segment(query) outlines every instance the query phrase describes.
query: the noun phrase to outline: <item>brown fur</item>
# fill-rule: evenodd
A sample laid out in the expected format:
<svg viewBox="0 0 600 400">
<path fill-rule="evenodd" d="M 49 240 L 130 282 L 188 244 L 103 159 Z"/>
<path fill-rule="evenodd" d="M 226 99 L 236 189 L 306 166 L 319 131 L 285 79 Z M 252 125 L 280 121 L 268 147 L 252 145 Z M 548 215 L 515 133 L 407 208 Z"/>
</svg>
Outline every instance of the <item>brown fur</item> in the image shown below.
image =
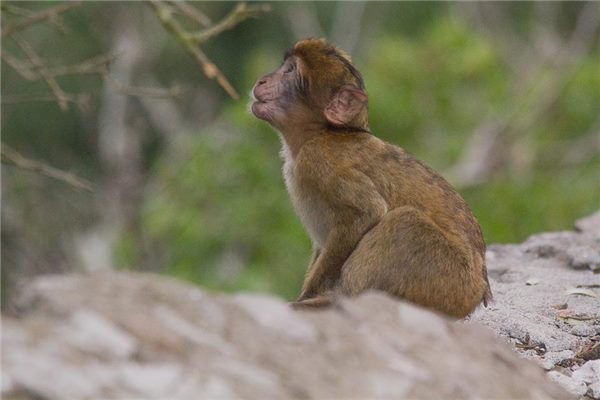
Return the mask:
<svg viewBox="0 0 600 400">
<path fill-rule="evenodd" d="M 431 169 L 402 150 L 375 137 L 368 130 L 367 95 L 359 73 L 352 65 L 349 56 L 322 40 L 307 39 L 296 44 L 281 68 L 259 80 L 253 92 L 257 100 L 253 107 L 254 114 L 270 123 L 283 135 L 284 174 L 291 199 L 313 242 L 315 252 L 296 306 L 321 306 L 331 304 L 337 295 L 356 295 L 372 287 L 456 317 L 466 317 L 481 301 L 485 301 L 491 296 L 485 265 L 485 246 L 480 228 L 467 204 L 445 180 Z"/>
</svg>

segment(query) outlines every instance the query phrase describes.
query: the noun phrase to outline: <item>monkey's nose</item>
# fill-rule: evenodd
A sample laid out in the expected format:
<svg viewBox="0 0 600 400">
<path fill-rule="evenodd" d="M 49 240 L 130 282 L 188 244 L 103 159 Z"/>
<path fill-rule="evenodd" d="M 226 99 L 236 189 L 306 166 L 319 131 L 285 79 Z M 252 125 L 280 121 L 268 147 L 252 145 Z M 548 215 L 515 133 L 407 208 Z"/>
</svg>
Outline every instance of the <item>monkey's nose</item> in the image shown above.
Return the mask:
<svg viewBox="0 0 600 400">
<path fill-rule="evenodd" d="M 257 83 L 257 85 L 261 85 L 266 83 L 266 79 L 262 78 L 264 79 L 260 79 Z"/>
</svg>

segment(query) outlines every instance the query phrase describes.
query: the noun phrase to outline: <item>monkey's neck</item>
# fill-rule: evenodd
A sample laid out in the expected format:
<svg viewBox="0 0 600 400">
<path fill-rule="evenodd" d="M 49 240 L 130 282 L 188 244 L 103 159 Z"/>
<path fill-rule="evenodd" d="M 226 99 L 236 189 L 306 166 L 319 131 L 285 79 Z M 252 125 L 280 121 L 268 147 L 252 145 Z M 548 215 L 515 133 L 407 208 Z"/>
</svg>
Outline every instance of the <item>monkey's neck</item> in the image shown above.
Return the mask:
<svg viewBox="0 0 600 400">
<path fill-rule="evenodd" d="M 324 133 L 328 129 L 321 123 L 305 123 L 301 124 L 298 124 L 294 126 L 289 126 L 284 129 L 280 129 L 279 132 L 289 151 L 292 158 L 295 159 L 301 148 L 306 142 L 315 137 Z"/>
<path fill-rule="evenodd" d="M 326 130 L 331 132 L 346 133 L 359 133 L 363 132 L 367 133 L 372 134 L 368 126 L 362 127 L 345 127 L 329 126 Z"/>
</svg>

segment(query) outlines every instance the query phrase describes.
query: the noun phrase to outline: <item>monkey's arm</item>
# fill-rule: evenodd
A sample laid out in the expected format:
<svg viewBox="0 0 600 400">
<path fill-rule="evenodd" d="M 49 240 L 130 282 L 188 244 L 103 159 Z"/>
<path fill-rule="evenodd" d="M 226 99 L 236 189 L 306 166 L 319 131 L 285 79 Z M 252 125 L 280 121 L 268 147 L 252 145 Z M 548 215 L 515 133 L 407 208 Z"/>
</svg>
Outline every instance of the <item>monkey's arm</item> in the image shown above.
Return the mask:
<svg viewBox="0 0 600 400">
<path fill-rule="evenodd" d="M 316 257 L 308 272 L 298 301 L 317 296 L 332 288 L 340 276 L 342 266 L 353 251 L 361 239 L 381 218 L 387 211 L 387 205 L 385 201 L 377 191 L 371 179 L 360 171 L 353 169 L 348 169 L 329 172 L 321 170 L 318 175 L 310 175 L 317 180 L 318 188 L 316 192 L 329 207 L 333 217 L 333 226 L 320 253 Z"/>
</svg>

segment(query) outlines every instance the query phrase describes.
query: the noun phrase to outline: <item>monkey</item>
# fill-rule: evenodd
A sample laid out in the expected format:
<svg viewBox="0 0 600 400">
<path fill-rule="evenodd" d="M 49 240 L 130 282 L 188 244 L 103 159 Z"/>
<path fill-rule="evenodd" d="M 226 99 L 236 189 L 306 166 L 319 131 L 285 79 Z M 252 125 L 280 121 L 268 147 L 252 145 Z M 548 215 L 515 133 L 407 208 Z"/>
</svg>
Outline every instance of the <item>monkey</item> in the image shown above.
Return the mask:
<svg viewBox="0 0 600 400">
<path fill-rule="evenodd" d="M 259 78 L 252 90 L 251 112 L 259 119 L 266 121 L 279 133 L 282 140 L 283 172 L 286 187 L 296 212 L 311 238 L 314 252 L 299 296 L 292 306 L 299 308 L 318 308 L 332 305 L 342 296 L 352 297 L 370 289 L 382 291 L 452 317 L 461 318 L 469 315 L 482 301 L 486 307 L 491 295 L 485 262 L 485 245 L 481 229 L 467 203 L 442 176 L 401 148 L 379 139 L 369 130 L 368 97 L 362 76 L 347 53 L 323 39 L 310 38 L 299 41 L 285 55 L 282 65 L 273 72 Z"/>
</svg>

